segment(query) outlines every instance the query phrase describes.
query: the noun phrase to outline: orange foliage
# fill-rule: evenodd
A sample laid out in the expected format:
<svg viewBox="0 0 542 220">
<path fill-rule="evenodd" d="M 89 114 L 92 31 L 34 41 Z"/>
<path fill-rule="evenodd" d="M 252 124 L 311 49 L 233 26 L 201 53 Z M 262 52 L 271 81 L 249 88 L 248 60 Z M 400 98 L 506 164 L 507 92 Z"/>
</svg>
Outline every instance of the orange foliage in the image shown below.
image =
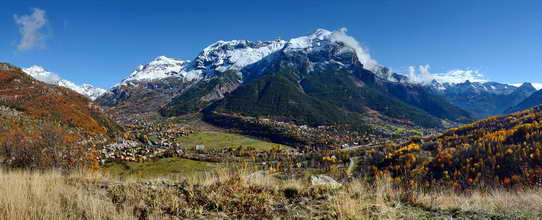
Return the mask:
<svg viewBox="0 0 542 220">
<path fill-rule="evenodd" d="M 489 184 L 501 184 L 506 186 L 515 185 L 535 185 L 542 184 L 542 107 L 536 107 L 532 109 L 507 116 L 496 116 L 450 130 L 439 136 L 420 141 L 413 141 L 401 146 L 385 146 L 384 155 L 379 156 L 382 152 L 369 153 L 371 158 L 369 173 L 377 176 L 387 174 L 393 177 L 400 177 L 405 180 L 416 180 L 429 185 L 437 183 L 449 184 L 455 188 L 464 188 L 482 183 Z"/>
</svg>

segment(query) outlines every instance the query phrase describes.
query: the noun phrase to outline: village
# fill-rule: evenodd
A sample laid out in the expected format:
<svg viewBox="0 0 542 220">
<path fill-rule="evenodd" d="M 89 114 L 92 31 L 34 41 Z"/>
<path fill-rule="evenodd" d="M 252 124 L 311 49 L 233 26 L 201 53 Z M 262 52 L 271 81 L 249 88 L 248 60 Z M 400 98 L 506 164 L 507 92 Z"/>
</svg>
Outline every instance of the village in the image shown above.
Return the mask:
<svg viewBox="0 0 542 220">
<path fill-rule="evenodd" d="M 219 148 L 199 142 L 185 143 L 181 139 L 199 134 L 203 131 L 182 124 L 169 121 L 134 119 L 124 122 L 125 132 L 115 141 L 99 149 L 99 163 L 106 166 L 116 163 L 131 162 L 139 163 L 155 161 L 166 158 L 174 158 L 205 162 L 223 166 L 252 167 L 262 171 L 291 176 L 303 175 L 307 172 L 322 172 L 339 179 L 350 178 L 357 161 L 364 156 L 367 149 L 379 147 L 388 142 L 398 143 L 406 141 L 402 135 L 384 135 L 368 132 L 361 132 L 338 126 L 324 126 L 312 127 L 305 125 L 296 125 L 292 123 L 280 122 L 267 119 L 247 118 L 231 118 L 225 123 L 234 124 L 242 120 L 243 125 L 242 130 L 235 128 L 223 128 L 221 132 L 249 137 L 257 137 L 268 142 L 271 147 L 263 149 L 248 145 L 238 144 L 233 143 Z"/>
</svg>

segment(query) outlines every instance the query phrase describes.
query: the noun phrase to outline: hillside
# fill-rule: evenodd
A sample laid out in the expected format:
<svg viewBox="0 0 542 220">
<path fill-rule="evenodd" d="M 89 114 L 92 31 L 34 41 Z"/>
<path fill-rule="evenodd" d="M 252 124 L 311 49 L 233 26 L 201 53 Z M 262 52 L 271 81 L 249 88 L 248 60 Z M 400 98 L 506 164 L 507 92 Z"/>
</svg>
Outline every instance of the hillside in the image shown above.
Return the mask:
<svg viewBox="0 0 542 220">
<path fill-rule="evenodd" d="M 365 172 L 379 176 L 387 173 L 400 180 L 416 180 L 421 184 L 432 184 L 437 183 L 450 184 L 457 188 L 463 188 L 478 185 L 538 185 L 542 180 L 542 107 L 535 108 L 509 115 L 492 117 L 457 128 L 451 129 L 440 135 L 419 140 L 414 140 L 408 143 L 396 146 L 388 144 L 383 150 L 372 153 L 366 161 L 371 168 Z"/>
<path fill-rule="evenodd" d="M 113 136 L 121 129 L 116 124 L 103 113 L 101 108 L 86 97 L 66 88 L 47 84 L 34 79 L 18 68 L 5 63 L 0 63 L 0 121 L 5 129 L 0 131 L 4 136 L 6 132 L 30 132 L 34 130 L 39 129 L 45 124 L 53 125 L 59 127 L 70 129 L 72 134 L 76 136 Z"/>
</svg>

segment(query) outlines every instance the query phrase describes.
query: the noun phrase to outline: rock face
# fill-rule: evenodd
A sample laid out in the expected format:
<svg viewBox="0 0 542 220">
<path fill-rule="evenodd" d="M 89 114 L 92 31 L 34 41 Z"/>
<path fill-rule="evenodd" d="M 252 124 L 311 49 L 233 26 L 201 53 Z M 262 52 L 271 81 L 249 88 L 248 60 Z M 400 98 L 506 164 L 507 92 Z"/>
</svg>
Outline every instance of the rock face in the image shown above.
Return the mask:
<svg viewBox="0 0 542 220">
<path fill-rule="evenodd" d="M 333 188 L 338 188 L 342 186 L 343 185 L 339 183 L 332 178 L 328 176 L 323 175 L 319 175 L 317 176 L 311 176 L 311 185 L 314 186 L 321 186 Z"/>
</svg>

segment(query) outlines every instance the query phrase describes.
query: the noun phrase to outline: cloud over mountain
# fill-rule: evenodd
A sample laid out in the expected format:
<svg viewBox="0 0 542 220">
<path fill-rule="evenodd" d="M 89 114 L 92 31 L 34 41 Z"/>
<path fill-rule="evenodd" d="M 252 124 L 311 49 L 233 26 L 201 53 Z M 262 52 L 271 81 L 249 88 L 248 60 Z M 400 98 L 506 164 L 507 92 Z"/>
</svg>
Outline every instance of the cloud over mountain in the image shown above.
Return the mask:
<svg viewBox="0 0 542 220">
<path fill-rule="evenodd" d="M 361 43 L 351 36 L 347 34 L 347 28 L 343 28 L 340 29 L 331 33 L 329 37 L 332 42 L 340 42 L 344 44 L 344 45 L 353 49 L 361 63 L 363 64 L 366 69 L 376 72 L 378 72 L 378 70 L 381 66 L 379 65 L 377 61 L 372 58 L 371 57 L 367 49 L 362 46 Z"/>
<path fill-rule="evenodd" d="M 421 65 L 417 68 L 411 65 L 409 68 L 409 72 L 407 75 L 410 81 L 414 83 L 425 84 L 430 84 L 434 80 L 441 83 L 450 83 L 454 84 L 461 83 L 466 81 L 475 82 L 487 82 L 484 76 L 481 72 L 477 70 L 467 69 L 468 70 L 459 69 L 451 70 L 447 72 L 443 73 L 430 73 L 430 65 Z"/>
</svg>

